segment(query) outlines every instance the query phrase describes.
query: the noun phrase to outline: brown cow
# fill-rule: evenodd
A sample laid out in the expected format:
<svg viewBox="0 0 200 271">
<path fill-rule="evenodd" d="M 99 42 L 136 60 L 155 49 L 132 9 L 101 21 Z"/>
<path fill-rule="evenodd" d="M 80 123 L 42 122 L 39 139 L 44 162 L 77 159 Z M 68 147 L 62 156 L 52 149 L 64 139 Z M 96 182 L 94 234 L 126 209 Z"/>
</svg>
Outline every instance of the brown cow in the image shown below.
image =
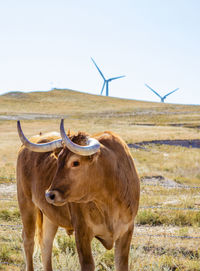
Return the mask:
<svg viewBox="0 0 200 271">
<path fill-rule="evenodd" d="M 60 129 L 62 137 L 51 134 L 36 136 L 29 141 L 24 135 L 21 129 L 20 123 L 18 120 L 18 129 L 19 135 L 24 145 L 20 149 L 17 162 L 17 187 L 18 199 L 23 225 L 23 241 L 26 259 L 26 270 L 33 271 L 33 262 L 34 238 L 36 229 L 39 235 L 44 270 L 52 271 L 51 258 L 53 240 L 59 226 L 64 227 L 69 235 L 75 230 L 75 239 L 81 267 L 81 271 L 94 271 L 95 267 L 91 249 L 91 241 L 95 237 L 103 244 L 106 249 L 111 249 L 115 242 L 115 265 L 117 271 L 127 271 L 129 250 L 134 226 L 134 219 L 137 213 L 139 202 L 140 186 L 138 176 L 128 147 L 120 137 L 110 132 L 99 133 L 92 138 L 83 133 L 69 137 L 65 133 L 62 119 Z"/>
</svg>

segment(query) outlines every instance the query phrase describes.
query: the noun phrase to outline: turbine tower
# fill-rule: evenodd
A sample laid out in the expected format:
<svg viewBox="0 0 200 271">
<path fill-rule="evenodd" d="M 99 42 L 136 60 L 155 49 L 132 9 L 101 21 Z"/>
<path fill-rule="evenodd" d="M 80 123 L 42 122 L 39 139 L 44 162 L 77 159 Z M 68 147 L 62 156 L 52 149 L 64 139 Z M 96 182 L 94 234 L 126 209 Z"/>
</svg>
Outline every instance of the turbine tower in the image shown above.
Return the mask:
<svg viewBox="0 0 200 271">
<path fill-rule="evenodd" d="M 168 96 L 179 89 L 179 88 L 176 89 L 170 92 L 163 96 L 159 95 L 154 89 L 152 89 L 149 85 L 145 84 L 146 88 L 147 87 L 158 96 L 161 100 L 161 102 L 164 102 L 167 97 Z"/>
<path fill-rule="evenodd" d="M 102 77 L 104 81 L 101 91 L 100 95 L 101 94 L 102 95 L 105 85 L 106 87 L 106 96 L 109 96 L 109 82 L 112 82 L 110 81 L 125 77 L 124 75 L 122 76 L 115 77 L 107 79 L 106 79 L 101 71 L 95 62 L 93 58 L 91 58 L 91 59 L 99 72 Z"/>
</svg>

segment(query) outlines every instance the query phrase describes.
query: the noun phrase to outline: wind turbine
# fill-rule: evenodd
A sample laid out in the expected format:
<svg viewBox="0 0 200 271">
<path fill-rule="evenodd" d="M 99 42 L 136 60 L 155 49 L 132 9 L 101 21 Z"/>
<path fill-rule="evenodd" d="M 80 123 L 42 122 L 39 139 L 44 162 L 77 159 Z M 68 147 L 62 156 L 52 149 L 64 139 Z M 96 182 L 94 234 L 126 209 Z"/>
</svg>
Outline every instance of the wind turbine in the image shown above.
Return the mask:
<svg viewBox="0 0 200 271">
<path fill-rule="evenodd" d="M 112 82 L 110 81 L 125 77 L 124 75 L 122 76 L 115 77 L 107 79 L 106 79 L 101 71 L 95 62 L 93 58 L 91 58 L 91 59 L 99 72 L 102 77 L 104 81 L 101 91 L 101 95 L 102 95 L 105 85 L 106 87 L 106 96 L 109 96 L 109 82 Z"/>
<path fill-rule="evenodd" d="M 144 85 L 147 87 L 158 96 L 161 100 L 161 102 L 165 102 L 164 101 L 167 97 L 168 96 L 179 89 L 179 88 L 176 89 L 170 92 L 163 96 L 161 96 L 154 90 L 149 86 L 146 84 Z"/>
</svg>

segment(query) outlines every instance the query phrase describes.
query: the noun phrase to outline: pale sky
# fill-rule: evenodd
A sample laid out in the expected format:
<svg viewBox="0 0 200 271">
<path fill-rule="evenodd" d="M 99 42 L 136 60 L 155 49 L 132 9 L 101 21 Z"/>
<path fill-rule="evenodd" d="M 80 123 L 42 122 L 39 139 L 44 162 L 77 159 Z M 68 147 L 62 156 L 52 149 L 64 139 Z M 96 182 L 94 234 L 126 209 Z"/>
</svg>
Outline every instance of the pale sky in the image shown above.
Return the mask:
<svg viewBox="0 0 200 271">
<path fill-rule="evenodd" d="M 91 60 L 92 56 L 106 78 L 123 75 L 127 77 L 110 82 L 110 96 L 151 101 L 160 101 L 157 96 L 144 86 L 145 82 L 162 95 L 177 88 L 181 88 L 167 98 L 166 102 L 172 103 L 195 104 L 200 104 L 200 0 L 194 0 L 106 0 L 97 1 L 87 0 L 31 0 L 0 0 L 0 7 L 0 94 L 10 91 L 22 91 L 49 90 L 54 87 L 59 88 L 67 88 L 94 94 L 100 94 L 103 80 Z"/>
</svg>

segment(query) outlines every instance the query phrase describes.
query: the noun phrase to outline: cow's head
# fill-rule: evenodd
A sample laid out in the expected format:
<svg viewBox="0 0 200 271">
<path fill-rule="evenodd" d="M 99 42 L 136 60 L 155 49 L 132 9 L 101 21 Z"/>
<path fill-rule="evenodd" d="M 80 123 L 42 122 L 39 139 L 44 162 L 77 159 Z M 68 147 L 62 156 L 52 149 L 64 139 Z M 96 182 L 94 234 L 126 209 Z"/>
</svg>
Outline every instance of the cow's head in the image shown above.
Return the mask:
<svg viewBox="0 0 200 271">
<path fill-rule="evenodd" d="M 57 160 L 57 168 L 56 173 L 51 184 L 49 188 L 45 194 L 46 200 L 50 203 L 55 205 L 60 206 L 68 202 L 86 202 L 90 201 L 95 193 L 95 191 L 91 191 L 95 186 L 90 184 L 101 174 L 97 169 L 98 165 L 97 161 L 98 159 L 100 144 L 96 139 L 87 137 L 85 134 L 79 133 L 78 136 L 74 136 L 71 140 L 66 134 L 64 128 L 63 120 L 61 120 L 60 131 L 62 139 L 59 139 L 51 142 L 40 144 L 36 144 L 29 141 L 24 135 L 21 129 L 20 123 L 18 120 L 18 131 L 20 138 L 25 146 L 31 150 L 39 152 L 46 152 L 54 150 L 62 147 L 62 150 L 59 152 Z"/>
<path fill-rule="evenodd" d="M 88 156 L 73 153 L 66 147 L 61 150 L 58 156 L 56 173 L 50 186 L 45 195 L 48 202 L 57 205 L 62 205 L 68 202 L 86 202 L 91 201 L 93 195 L 92 191 L 95 178 L 98 173 L 98 162 L 97 164 L 98 156 L 98 152 L 94 154 Z M 77 142 L 82 135 L 82 133 L 73 138 L 73 142 Z"/>
</svg>

